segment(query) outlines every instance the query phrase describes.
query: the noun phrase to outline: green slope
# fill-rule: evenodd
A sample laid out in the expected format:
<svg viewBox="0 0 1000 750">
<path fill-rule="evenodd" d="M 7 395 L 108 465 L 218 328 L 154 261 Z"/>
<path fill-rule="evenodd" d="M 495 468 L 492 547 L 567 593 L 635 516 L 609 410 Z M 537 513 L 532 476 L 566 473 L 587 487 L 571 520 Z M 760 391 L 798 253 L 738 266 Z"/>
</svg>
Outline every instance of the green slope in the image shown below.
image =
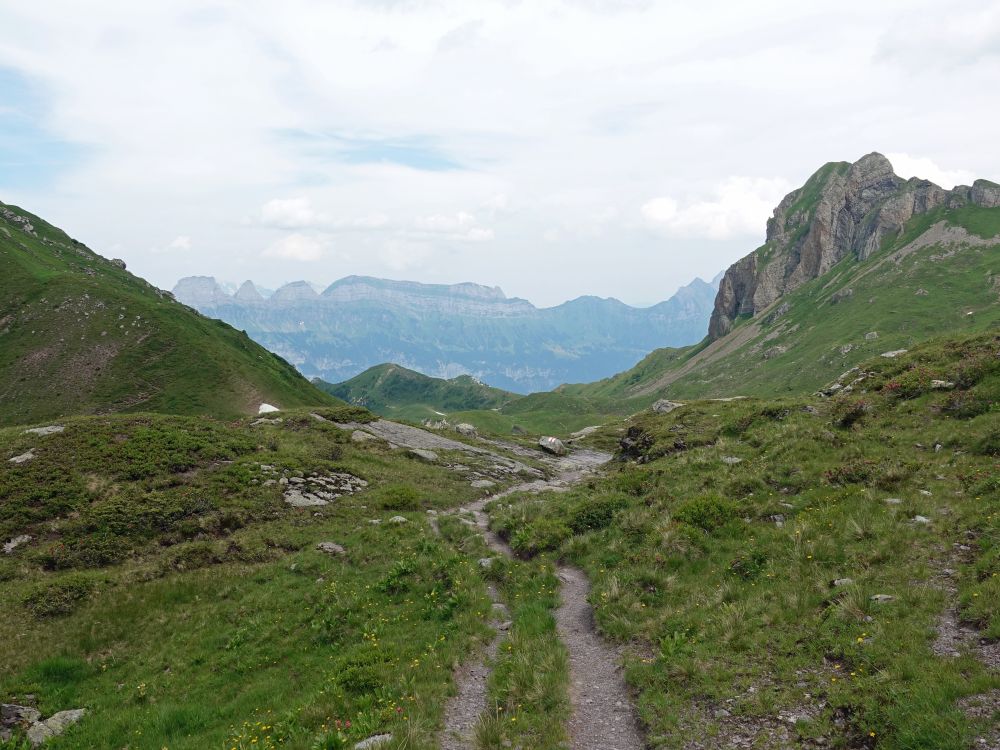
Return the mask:
<svg viewBox="0 0 1000 750">
<path fill-rule="evenodd" d="M 819 388 L 859 362 L 887 351 L 907 349 L 936 335 L 985 331 L 1000 326 L 1000 209 L 968 206 L 956 209 L 942 208 L 912 219 L 898 236 L 865 262 L 848 257 L 822 276 L 786 295 L 754 318 L 741 320 L 728 335 L 689 348 L 656 350 L 629 371 L 593 384 L 563 386 L 564 394 L 629 402 L 637 409 L 660 397 L 693 398 L 744 395 L 767 396 L 802 393 Z M 959 241 L 947 233 L 956 228 L 965 232 Z"/>
<path fill-rule="evenodd" d="M 321 390 L 349 403 L 363 406 L 383 416 L 414 421 L 430 418 L 437 419 L 460 411 L 498 409 L 520 398 L 519 395 L 488 386 L 467 375 L 445 380 L 427 376 L 395 364 L 383 364 L 371 368 L 360 374 L 339 384 L 330 384 L 318 379 L 314 381 Z"/>
<path fill-rule="evenodd" d="M 284 407 L 335 402 L 301 377 L 293 367 L 224 323 L 203 317 L 125 270 L 122 264 L 107 260 L 44 221 L 16 207 L 0 204 L 0 403 L 0 422 L 24 422 L 53 418 L 67 414 L 142 411 L 230 416 L 255 412 L 262 401 Z"/>
</svg>

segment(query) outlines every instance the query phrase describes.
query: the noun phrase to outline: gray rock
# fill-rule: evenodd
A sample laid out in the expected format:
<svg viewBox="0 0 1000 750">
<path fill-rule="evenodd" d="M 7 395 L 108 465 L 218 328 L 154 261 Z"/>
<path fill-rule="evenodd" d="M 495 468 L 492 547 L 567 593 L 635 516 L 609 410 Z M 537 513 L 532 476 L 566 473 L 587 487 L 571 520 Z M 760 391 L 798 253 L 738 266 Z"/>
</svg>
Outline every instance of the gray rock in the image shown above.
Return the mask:
<svg viewBox="0 0 1000 750">
<path fill-rule="evenodd" d="M 24 430 L 24 434 L 32 434 L 42 436 L 63 432 L 66 428 L 62 425 L 51 425 L 49 426 L 34 428 Z"/>
<path fill-rule="evenodd" d="M 539 439 L 538 444 L 542 449 L 550 453 L 559 456 L 567 455 L 567 450 L 562 441 L 557 438 L 550 436 L 544 436 Z"/>
<path fill-rule="evenodd" d="M 350 436 L 351 442 L 361 443 L 379 440 L 374 436 L 360 430 L 354 430 Z"/>
<path fill-rule="evenodd" d="M 653 403 L 651 410 L 655 413 L 666 414 L 684 405 L 681 403 L 675 402 L 665 399 L 660 399 Z"/>
<path fill-rule="evenodd" d="M 877 331 L 872 331 L 865 334 L 864 338 L 868 341 L 877 340 L 879 335 Z"/>
<path fill-rule="evenodd" d="M 912 520 L 914 523 L 927 525 L 931 523 L 930 519 L 924 516 L 920 515 L 915 515 Z"/>
<path fill-rule="evenodd" d="M 481 479 L 479 480 L 475 480 L 470 483 L 470 487 L 477 489 L 491 488 L 491 487 L 495 486 L 495 482 L 485 479 Z"/>
<path fill-rule="evenodd" d="M 414 448 L 409 451 L 410 455 L 427 462 L 436 462 L 439 458 L 438 454 L 430 450 Z"/>
<path fill-rule="evenodd" d="M 392 741 L 393 735 L 388 733 L 371 736 L 359 742 L 354 745 L 354 750 L 367 750 L 387 744 Z"/>
<path fill-rule="evenodd" d="M 896 598 L 894 596 L 883 594 L 877 594 L 870 597 L 870 600 L 877 603 L 887 603 L 892 601 Z"/>
<path fill-rule="evenodd" d="M 408 519 L 400 515 L 391 517 L 388 521 L 389 523 L 398 524 L 404 524 L 408 522 Z"/>
<path fill-rule="evenodd" d="M 902 499 L 896 498 L 887 498 L 883 501 L 889 505 L 900 505 L 903 503 Z"/>
<path fill-rule="evenodd" d="M 572 439 L 577 440 L 584 438 L 592 434 L 598 430 L 602 426 L 598 425 L 586 427 L 578 431 L 571 433 L 570 436 Z"/>
<path fill-rule="evenodd" d="M 832 581 L 832 586 L 837 587 L 841 587 L 850 585 L 854 583 L 853 579 L 846 577 L 844 578 L 839 578 Z"/>
<path fill-rule="evenodd" d="M 325 541 L 317 544 L 317 550 L 330 555 L 337 556 L 346 554 L 346 550 L 342 545 L 329 541 Z"/>
<path fill-rule="evenodd" d="M 738 457 L 732 456 L 723 456 L 721 460 L 724 463 L 728 465 L 735 465 L 740 463 L 744 460 Z"/>
<path fill-rule="evenodd" d="M 895 358 L 908 352 L 908 349 L 901 349 L 897 350 L 893 350 L 882 353 L 880 356 L 884 358 Z"/>
<path fill-rule="evenodd" d="M 27 738 L 34 746 L 38 746 L 50 738 L 62 734 L 66 728 L 80 720 L 86 714 L 86 709 L 75 709 L 59 712 L 45 720 L 33 724 L 27 731 Z"/>
<path fill-rule="evenodd" d="M 931 380 L 931 388 L 941 390 L 947 390 L 951 389 L 955 387 L 955 383 L 951 381 L 942 380 L 936 379 Z"/>
<path fill-rule="evenodd" d="M 32 538 L 30 535 L 19 535 L 14 537 L 3 545 L 3 550 L 5 554 L 10 554 L 19 546 L 30 542 Z"/>
<path fill-rule="evenodd" d="M 284 501 L 293 507 L 310 507 L 328 505 L 328 500 L 308 492 L 304 492 L 298 489 L 289 489 L 284 494 Z"/>
<path fill-rule="evenodd" d="M 19 465 L 27 462 L 36 458 L 36 456 L 33 452 L 33 449 L 26 451 L 26 453 L 10 458 L 8 462 Z"/>
<path fill-rule="evenodd" d="M 277 418 L 259 418 L 250 423 L 251 427 L 263 425 L 275 425 L 283 423 L 283 419 L 279 417 Z"/>
<path fill-rule="evenodd" d="M 478 564 L 480 568 L 485 569 L 489 569 L 492 567 L 495 558 L 488 557 L 486 558 L 482 558 L 478 560 Z"/>
<path fill-rule="evenodd" d="M 4 703 L 0 705 L 0 727 L 5 728 L 10 728 L 17 727 L 26 728 L 38 720 L 41 715 L 39 711 L 34 708 L 15 704 L 8 704 Z"/>
<path fill-rule="evenodd" d="M 460 423 L 455 426 L 455 431 L 464 436 L 469 437 L 474 437 L 478 434 L 475 426 L 467 423 Z"/>
</svg>

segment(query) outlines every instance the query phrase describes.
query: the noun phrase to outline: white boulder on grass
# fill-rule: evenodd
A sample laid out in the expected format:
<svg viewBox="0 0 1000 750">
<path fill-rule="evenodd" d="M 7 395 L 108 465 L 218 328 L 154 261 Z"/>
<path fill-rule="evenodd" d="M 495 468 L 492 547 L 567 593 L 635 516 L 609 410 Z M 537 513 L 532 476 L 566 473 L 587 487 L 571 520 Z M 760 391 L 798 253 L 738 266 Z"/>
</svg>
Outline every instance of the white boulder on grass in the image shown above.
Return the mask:
<svg viewBox="0 0 1000 750">
<path fill-rule="evenodd" d="M 277 412 L 281 410 L 277 407 L 267 403 L 260 403 L 258 410 L 258 414 L 263 414 Z"/>
</svg>

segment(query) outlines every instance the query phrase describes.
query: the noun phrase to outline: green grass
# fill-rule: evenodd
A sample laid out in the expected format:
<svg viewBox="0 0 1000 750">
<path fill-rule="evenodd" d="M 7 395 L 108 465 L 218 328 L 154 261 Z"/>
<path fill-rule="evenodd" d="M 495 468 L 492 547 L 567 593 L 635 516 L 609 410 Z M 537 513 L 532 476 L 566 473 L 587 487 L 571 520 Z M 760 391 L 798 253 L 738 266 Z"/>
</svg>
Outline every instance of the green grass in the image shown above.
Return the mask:
<svg viewBox="0 0 1000 750">
<path fill-rule="evenodd" d="M 645 414 L 628 421 L 631 449 L 615 470 L 568 493 L 520 498 L 495 510 L 495 527 L 525 550 L 560 555 L 589 571 L 598 626 L 609 638 L 631 645 L 627 670 L 652 747 L 679 747 L 691 736 L 722 736 L 734 722 L 751 722 L 775 732 L 788 724 L 777 718 L 783 710 L 804 717 L 790 729 L 795 742 L 826 736 L 829 747 L 963 749 L 978 728 L 955 706 L 956 699 L 1000 686 L 1000 679 L 968 652 L 956 659 L 935 657 L 930 650 L 938 615 L 951 605 L 992 640 L 1000 637 L 1000 511 L 998 407 L 1000 400 L 1000 338 L 990 335 L 932 342 L 901 358 L 865 362 L 866 379 L 855 391 L 833 399 L 798 397 L 767 401 L 693 402 L 667 416 Z M 941 584 L 944 567 L 956 570 L 957 597 L 951 601 Z M 955 389 L 934 389 L 935 378 L 956 383 Z M 871 600 L 876 593 L 895 597 L 884 605 Z M 832 580 L 853 578 L 850 585 L 833 587 Z M 932 519 L 928 525 L 911 521 L 917 514 Z"/>
<path fill-rule="evenodd" d="M 841 373 L 864 360 L 890 350 L 910 348 L 937 335 L 975 333 L 1000 327 L 1000 284 L 996 262 L 999 244 L 964 248 L 948 256 L 941 246 L 926 247 L 893 262 L 886 257 L 913 241 L 938 221 L 965 228 L 979 238 L 1000 237 L 1000 210 L 969 206 L 957 209 L 941 209 L 913 218 L 895 240 L 888 241 L 882 250 L 863 262 L 848 257 L 821 277 L 803 285 L 779 301 L 785 312 L 762 314 L 754 322 L 760 329 L 742 344 L 715 358 L 704 357 L 743 333 L 739 325 L 720 342 L 705 341 L 693 348 L 657 350 L 631 370 L 595 384 L 563 387 L 564 392 L 584 398 L 616 402 L 620 411 L 638 411 L 659 397 L 684 399 L 741 395 L 767 397 L 805 393 L 829 383 Z M 669 383 L 657 387 L 656 382 L 695 360 L 698 364 Z M 871 332 L 878 333 L 875 339 L 865 338 Z"/>
<path fill-rule="evenodd" d="M 0 298 L 0 380 L 6 385 L 0 395 L 0 423 L 24 423 L 74 414 L 143 411 L 231 417 L 255 412 L 261 401 L 287 408 L 306 405 L 330 405 L 336 401 L 309 384 L 290 364 L 251 341 L 246 335 L 221 322 L 207 319 L 92 251 L 54 227 L 16 207 L 0 205 L 0 272 L 5 280 Z M 6 210 L 30 220 L 32 232 L 3 214 Z"/>
<path fill-rule="evenodd" d="M 39 438 L 15 427 L 0 430 L 0 537 L 30 534 L 33 541 L 0 558 L 0 598 L 6 605 L 0 628 L 0 696 L 6 703 L 34 695 L 44 716 L 67 708 L 87 707 L 88 717 L 49 745 L 54 748 L 129 747 L 133 748 L 336 747 L 384 730 L 397 736 L 393 747 L 432 748 L 454 669 L 486 634 L 489 601 L 476 560 L 482 551 L 432 535 L 424 510 L 458 505 L 478 495 L 464 478 L 442 466 L 424 463 L 379 443 L 354 445 L 346 432 L 303 411 L 285 411 L 280 424 L 249 427 L 249 419 L 231 423 L 147 414 L 73 418 L 64 432 Z M 282 502 L 282 485 L 265 483 L 266 478 L 347 472 L 369 482 L 369 488 L 319 508 L 295 509 Z M 333 558 L 314 549 L 319 541 L 342 543 L 348 553 Z M 321 412 L 336 419 L 365 419 L 357 409 L 342 407 Z M 5 459 L 33 447 L 36 459 L 16 467 Z M 408 524 L 387 523 L 393 515 L 404 515 Z"/>
</svg>

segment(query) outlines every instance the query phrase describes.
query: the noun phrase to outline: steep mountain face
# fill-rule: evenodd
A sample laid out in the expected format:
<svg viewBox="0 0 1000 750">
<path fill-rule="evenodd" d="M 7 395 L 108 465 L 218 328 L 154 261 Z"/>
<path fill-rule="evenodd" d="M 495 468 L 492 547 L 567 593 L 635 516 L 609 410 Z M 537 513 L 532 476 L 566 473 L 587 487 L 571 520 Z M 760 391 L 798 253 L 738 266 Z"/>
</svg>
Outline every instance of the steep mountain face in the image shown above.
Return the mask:
<svg viewBox="0 0 1000 750">
<path fill-rule="evenodd" d="M 795 394 L 822 387 L 862 360 L 908 348 L 937 335 L 971 334 L 1000 327 L 1000 186 L 985 180 L 947 191 L 925 180 L 897 178 L 886 158 L 872 153 L 854 164 L 829 163 L 780 203 L 768 225 L 767 243 L 732 266 L 722 278 L 708 337 L 695 347 L 656 350 L 632 369 L 600 382 L 560 389 L 568 395 L 633 403 L 634 408 L 663 397 L 684 399 L 711 396 Z"/>
<path fill-rule="evenodd" d="M 691 344 L 704 336 L 716 287 L 697 279 L 669 300 L 649 308 L 633 308 L 613 299 L 583 297 L 555 307 L 539 309 L 522 299 L 506 297 L 499 288 L 473 284 L 435 285 L 354 276 L 336 281 L 319 295 L 306 281 L 286 285 L 265 299 L 251 282 L 244 283 L 236 294 L 230 297 L 214 279 L 203 277 L 182 278 L 173 291 L 177 299 L 246 331 L 255 340 L 297 365 L 304 374 L 332 382 L 348 379 L 380 363 L 393 362 L 426 375 L 448 379 L 465 373 L 496 387 L 518 392 L 549 389 L 563 382 L 598 379 L 627 368 L 657 346 Z"/>
<path fill-rule="evenodd" d="M 827 164 L 814 174 L 803 187 L 785 196 L 767 225 L 766 244 L 729 268 L 721 282 L 709 328 L 709 336 L 715 340 L 728 333 L 738 318 L 756 316 L 782 296 L 823 275 L 848 256 L 863 262 L 897 237 L 909 220 L 944 207 L 955 209 L 969 205 L 987 208 L 1000 207 L 1000 186 L 984 180 L 947 191 L 928 181 L 916 179 L 905 180 L 895 175 L 891 163 L 882 154 L 872 153 L 852 164 L 841 162 Z"/>
<path fill-rule="evenodd" d="M 0 423 L 37 421 L 73 414 L 143 411 L 230 416 L 256 412 L 261 401 L 285 407 L 336 403 L 299 375 L 293 367 L 226 324 L 206 318 L 125 270 L 124 262 L 105 259 L 56 228 L 17 207 L 0 204 L 0 412 Z M 221 291 L 211 284 L 194 283 L 191 290 L 203 300 L 217 300 Z"/>
</svg>

